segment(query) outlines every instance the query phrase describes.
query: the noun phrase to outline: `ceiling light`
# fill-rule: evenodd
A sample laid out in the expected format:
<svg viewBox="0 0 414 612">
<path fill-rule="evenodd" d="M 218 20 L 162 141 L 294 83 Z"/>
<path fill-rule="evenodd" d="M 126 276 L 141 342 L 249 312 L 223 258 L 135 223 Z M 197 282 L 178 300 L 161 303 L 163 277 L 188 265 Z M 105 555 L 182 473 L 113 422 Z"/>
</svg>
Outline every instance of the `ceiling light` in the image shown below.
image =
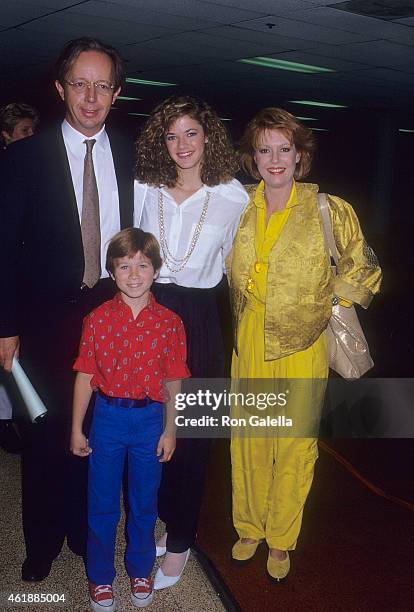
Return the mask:
<svg viewBox="0 0 414 612">
<path fill-rule="evenodd" d="M 152 86 L 163 87 L 176 86 L 177 84 L 178 83 L 162 82 L 149 80 L 134 78 L 129 77 L 125 79 L 126 83 L 139 84 Z"/>
<path fill-rule="evenodd" d="M 282 70 L 305 73 L 335 72 L 332 69 L 318 66 L 310 65 L 278 59 L 269 57 L 259 56 L 254 58 L 239 59 L 238 62 L 254 65 Z"/>
<path fill-rule="evenodd" d="M 130 112 L 129 111 L 128 115 L 135 116 L 149 117 L 151 115 L 147 113 Z"/>
<path fill-rule="evenodd" d="M 414 129 L 406 129 L 401 128 L 397 131 L 401 132 L 408 133 L 414 133 Z"/>
<path fill-rule="evenodd" d="M 328 108 L 347 108 L 347 106 L 343 105 L 336 104 L 324 102 L 308 100 L 289 100 L 290 104 L 291 103 L 299 104 L 307 106 L 312 106 Z"/>
<path fill-rule="evenodd" d="M 319 120 L 317 118 L 301 116 L 296 116 L 296 118 L 302 121 L 315 121 Z"/>
<path fill-rule="evenodd" d="M 232 121 L 232 118 L 219 117 L 220 120 L 223 121 Z"/>
<path fill-rule="evenodd" d="M 117 97 L 117 100 L 130 101 L 137 101 L 141 100 L 141 98 L 126 96 L 121 96 L 121 95 Z"/>
<path fill-rule="evenodd" d="M 327 129 L 323 128 L 319 128 L 313 127 L 315 128 L 309 128 L 313 131 L 330 131 Z"/>
</svg>

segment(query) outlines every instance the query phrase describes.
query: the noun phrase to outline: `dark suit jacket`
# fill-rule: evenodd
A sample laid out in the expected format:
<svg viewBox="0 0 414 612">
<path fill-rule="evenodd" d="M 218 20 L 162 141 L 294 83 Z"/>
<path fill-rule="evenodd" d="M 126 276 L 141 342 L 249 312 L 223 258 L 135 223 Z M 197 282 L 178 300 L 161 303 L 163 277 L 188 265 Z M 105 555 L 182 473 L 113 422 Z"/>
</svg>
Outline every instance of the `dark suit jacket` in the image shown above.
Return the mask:
<svg viewBox="0 0 414 612">
<path fill-rule="evenodd" d="M 32 304 L 47 301 L 51 304 L 74 294 L 79 288 L 83 278 L 84 260 L 79 218 L 71 176 L 60 124 L 36 135 L 11 145 L 0 167 L 0 257 L 2 271 L 0 275 L 0 338 L 20 334 L 21 320 Z M 120 135 L 108 129 L 118 186 L 121 228 L 132 226 L 133 218 L 133 149 Z"/>
</svg>

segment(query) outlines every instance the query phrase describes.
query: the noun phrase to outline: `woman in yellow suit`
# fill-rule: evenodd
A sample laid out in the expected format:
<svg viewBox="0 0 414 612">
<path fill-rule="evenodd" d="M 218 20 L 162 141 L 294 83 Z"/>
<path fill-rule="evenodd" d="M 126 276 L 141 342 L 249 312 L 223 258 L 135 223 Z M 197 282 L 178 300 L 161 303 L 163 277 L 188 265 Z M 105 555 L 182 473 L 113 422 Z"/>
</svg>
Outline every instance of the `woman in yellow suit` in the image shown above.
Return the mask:
<svg viewBox="0 0 414 612">
<path fill-rule="evenodd" d="M 319 415 L 328 371 L 327 347 L 325 331 L 330 317 L 334 297 L 347 307 L 356 302 L 366 309 L 381 283 L 381 272 L 375 255 L 365 241 L 354 210 L 347 202 L 336 196 L 326 196 L 340 258 L 336 278 L 332 274 L 325 249 L 323 232 L 317 204 L 318 185 L 296 183 L 309 173 L 315 146 L 313 132 L 286 111 L 276 108 L 268 108 L 259 112 L 248 125 L 243 136 L 240 153 L 243 167 L 255 178 L 262 180 L 251 194 L 250 202 L 241 220 L 228 266 L 235 331 L 235 346 L 232 365 L 232 379 L 272 378 L 319 379 L 323 384 L 309 403 L 315 415 Z M 295 548 L 301 525 L 304 505 L 312 482 L 315 461 L 318 455 L 316 437 L 257 436 L 233 435 L 231 445 L 234 524 L 240 538 L 232 548 L 232 557 L 238 563 L 248 562 L 253 556 L 260 541 L 265 540 L 269 548 L 267 571 L 271 578 L 278 581 L 286 577 L 290 568 L 289 551 Z"/>
</svg>

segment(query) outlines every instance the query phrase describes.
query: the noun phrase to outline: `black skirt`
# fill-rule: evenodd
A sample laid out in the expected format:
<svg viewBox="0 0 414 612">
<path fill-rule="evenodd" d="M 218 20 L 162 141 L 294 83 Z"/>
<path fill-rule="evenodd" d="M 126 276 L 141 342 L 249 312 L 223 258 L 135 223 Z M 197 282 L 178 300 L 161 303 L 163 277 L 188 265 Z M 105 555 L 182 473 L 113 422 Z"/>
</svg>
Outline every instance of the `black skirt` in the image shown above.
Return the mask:
<svg viewBox="0 0 414 612">
<path fill-rule="evenodd" d="M 193 378 L 220 378 L 225 375 L 226 363 L 230 365 L 231 347 L 231 324 L 227 278 L 223 277 L 216 287 L 208 289 L 188 288 L 172 284 L 153 283 L 152 291 L 158 302 L 176 312 L 183 320 L 187 337 L 187 363 Z M 171 461 L 163 464 L 162 478 L 158 496 L 158 506 L 159 516 L 166 525 L 167 537 L 167 548 L 169 552 L 180 553 L 193 546 L 195 540 L 211 440 L 206 438 L 182 438 L 177 441 L 176 450 Z M 225 350 L 226 338 L 229 343 L 229 351 Z"/>
</svg>

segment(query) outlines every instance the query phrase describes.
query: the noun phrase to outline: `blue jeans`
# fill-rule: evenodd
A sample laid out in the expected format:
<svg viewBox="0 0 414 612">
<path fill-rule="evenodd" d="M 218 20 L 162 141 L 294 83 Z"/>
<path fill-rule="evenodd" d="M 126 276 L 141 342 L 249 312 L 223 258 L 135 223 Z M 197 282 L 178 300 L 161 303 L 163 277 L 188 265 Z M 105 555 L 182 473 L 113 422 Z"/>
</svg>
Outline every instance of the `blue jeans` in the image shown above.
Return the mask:
<svg viewBox="0 0 414 612">
<path fill-rule="evenodd" d="M 114 559 L 116 532 L 120 516 L 120 494 L 125 460 L 128 456 L 128 481 L 129 511 L 127 519 L 127 543 L 125 557 L 126 570 L 130 577 L 148 577 L 151 573 L 155 559 L 154 527 L 157 516 L 157 496 L 161 475 L 161 465 L 156 454 L 157 445 L 163 428 L 163 404 L 154 402 L 143 408 L 127 408 L 109 405 L 102 396 L 97 395 L 89 442 L 92 452 L 89 458 L 88 506 L 87 574 L 90 581 L 96 584 L 112 584 L 115 574 Z"/>
</svg>

